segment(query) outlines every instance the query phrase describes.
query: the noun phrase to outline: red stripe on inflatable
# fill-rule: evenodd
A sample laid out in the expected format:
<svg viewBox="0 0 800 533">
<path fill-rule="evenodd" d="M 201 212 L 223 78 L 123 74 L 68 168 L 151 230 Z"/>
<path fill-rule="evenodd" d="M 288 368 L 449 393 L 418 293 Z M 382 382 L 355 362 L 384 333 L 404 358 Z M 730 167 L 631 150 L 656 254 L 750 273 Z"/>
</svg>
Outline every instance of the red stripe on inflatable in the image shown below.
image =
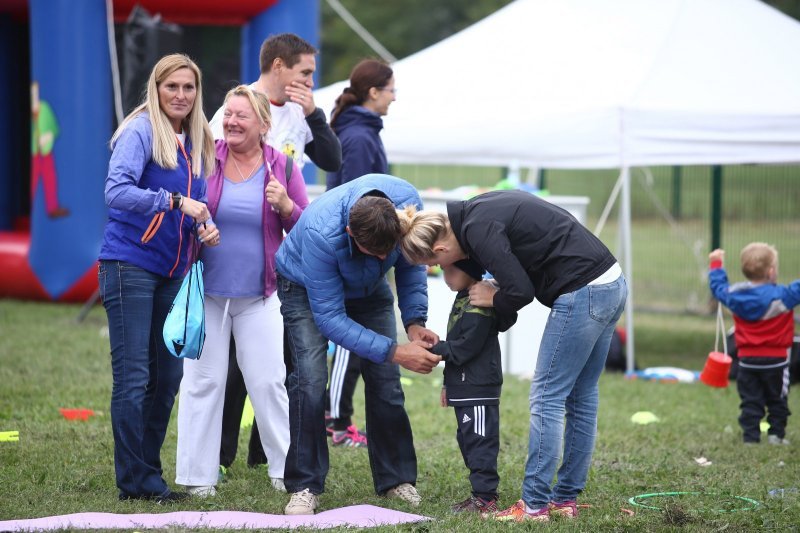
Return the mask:
<svg viewBox="0 0 800 533">
<path fill-rule="evenodd" d="M 14 298 L 28 300 L 52 301 L 31 269 L 28 260 L 28 256 L 30 245 L 30 234 L 26 232 L 0 232 L 0 288 L 0 297 Z M 63 302 L 82 303 L 87 301 L 93 294 L 98 287 L 97 274 L 97 264 L 90 267 L 85 274 L 56 301 Z"/>
<path fill-rule="evenodd" d="M 134 5 L 139 4 L 152 14 L 160 13 L 163 19 L 168 22 L 191 25 L 241 25 L 275 4 L 278 0 L 229 0 L 225 1 L 215 0 L 114 0 L 114 19 L 118 24 L 126 21 Z"/>
</svg>

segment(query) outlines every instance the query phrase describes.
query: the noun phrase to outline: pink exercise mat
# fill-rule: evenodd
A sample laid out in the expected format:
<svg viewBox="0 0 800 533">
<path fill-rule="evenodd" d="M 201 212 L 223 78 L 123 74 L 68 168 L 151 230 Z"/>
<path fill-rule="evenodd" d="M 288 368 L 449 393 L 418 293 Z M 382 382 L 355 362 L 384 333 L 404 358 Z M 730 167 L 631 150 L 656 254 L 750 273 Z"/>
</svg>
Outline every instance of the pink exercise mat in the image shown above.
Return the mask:
<svg viewBox="0 0 800 533">
<path fill-rule="evenodd" d="M 357 505 L 322 512 L 315 515 L 292 516 L 233 511 L 186 511 L 156 514 L 81 513 L 30 519 L 0 521 L 0 531 L 25 531 L 71 529 L 144 529 L 173 527 L 200 528 L 259 529 L 277 528 L 288 529 L 300 527 L 322 529 L 343 526 L 364 528 L 424 521 L 431 518 L 370 505 Z"/>
</svg>

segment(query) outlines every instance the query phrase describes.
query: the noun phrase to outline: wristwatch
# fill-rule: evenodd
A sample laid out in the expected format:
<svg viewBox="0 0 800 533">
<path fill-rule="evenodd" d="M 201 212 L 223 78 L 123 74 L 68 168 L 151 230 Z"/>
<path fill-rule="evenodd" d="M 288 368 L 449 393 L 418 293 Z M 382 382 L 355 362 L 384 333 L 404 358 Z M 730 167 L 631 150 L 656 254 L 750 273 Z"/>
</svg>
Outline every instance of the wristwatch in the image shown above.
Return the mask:
<svg viewBox="0 0 800 533">
<path fill-rule="evenodd" d="M 173 192 L 171 195 L 171 209 L 177 209 L 181 207 L 183 199 L 183 197 L 180 192 Z"/>
</svg>

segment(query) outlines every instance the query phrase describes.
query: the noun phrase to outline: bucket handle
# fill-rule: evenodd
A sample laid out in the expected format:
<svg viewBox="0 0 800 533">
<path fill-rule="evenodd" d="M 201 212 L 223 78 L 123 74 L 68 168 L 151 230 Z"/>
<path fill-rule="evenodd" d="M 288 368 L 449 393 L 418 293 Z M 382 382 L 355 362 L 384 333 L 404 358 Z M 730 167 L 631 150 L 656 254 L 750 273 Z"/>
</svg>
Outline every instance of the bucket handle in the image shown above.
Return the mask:
<svg viewBox="0 0 800 533">
<path fill-rule="evenodd" d="M 728 355 L 727 340 L 727 336 L 725 331 L 722 306 L 721 302 L 718 302 L 717 311 L 716 329 L 715 346 L 714 350 L 718 353 L 719 343 L 720 333 L 721 333 L 723 345 L 723 353 Z"/>
</svg>

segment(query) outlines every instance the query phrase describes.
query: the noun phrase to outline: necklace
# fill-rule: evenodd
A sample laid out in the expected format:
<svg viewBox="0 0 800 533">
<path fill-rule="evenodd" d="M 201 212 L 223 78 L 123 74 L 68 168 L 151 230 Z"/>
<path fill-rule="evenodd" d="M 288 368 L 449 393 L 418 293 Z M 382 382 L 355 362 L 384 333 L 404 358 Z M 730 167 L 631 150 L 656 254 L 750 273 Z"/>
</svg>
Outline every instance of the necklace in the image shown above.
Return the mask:
<svg viewBox="0 0 800 533">
<path fill-rule="evenodd" d="M 236 169 L 240 176 L 242 181 L 247 181 L 253 174 L 255 170 L 261 159 L 260 156 L 257 158 L 255 163 L 246 177 L 242 172 L 237 162 L 235 157 L 231 154 L 231 159 L 232 159 Z"/>
</svg>

